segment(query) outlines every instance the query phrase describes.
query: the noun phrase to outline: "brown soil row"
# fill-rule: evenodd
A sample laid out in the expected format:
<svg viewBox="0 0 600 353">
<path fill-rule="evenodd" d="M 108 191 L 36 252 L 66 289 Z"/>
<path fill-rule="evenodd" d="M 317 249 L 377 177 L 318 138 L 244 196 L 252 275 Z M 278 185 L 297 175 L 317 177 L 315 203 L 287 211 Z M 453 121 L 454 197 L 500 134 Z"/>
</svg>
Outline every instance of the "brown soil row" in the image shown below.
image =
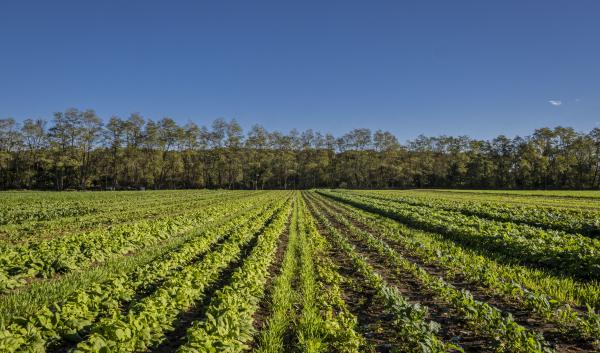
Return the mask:
<svg viewBox="0 0 600 353">
<path fill-rule="evenodd" d="M 441 328 L 438 335 L 443 341 L 457 343 L 467 352 L 480 352 L 493 351 L 491 339 L 484 337 L 470 329 L 467 324 L 456 311 L 450 306 L 434 297 L 433 294 L 424 289 L 412 276 L 406 273 L 396 270 L 396 267 L 387 262 L 376 252 L 372 250 L 359 240 L 351 235 L 351 234 L 345 226 L 339 223 L 322 207 L 319 208 L 331 223 L 346 236 L 346 238 L 375 270 L 390 285 L 395 287 L 407 298 L 409 302 L 427 307 L 429 310 L 429 319 L 440 324 Z"/>
<path fill-rule="evenodd" d="M 402 256 L 421 267 L 431 275 L 443 278 L 446 282 L 451 284 L 458 289 L 468 290 L 476 300 L 489 304 L 506 313 L 510 313 L 516 322 L 524 327 L 542 334 L 547 342 L 551 344 L 558 352 L 592 352 L 594 348 L 591 342 L 587 342 L 565 334 L 555 325 L 547 322 L 531 310 L 519 307 L 518 303 L 508 301 L 500 296 L 489 293 L 486 289 L 479 286 L 475 283 L 470 282 L 460 275 L 452 276 L 448 275 L 447 271 L 435 265 L 425 264 L 422 260 L 399 243 L 388 238 L 377 237 L 378 231 L 370 226 L 360 222 L 348 215 L 344 209 L 336 206 L 333 202 L 327 202 L 327 206 L 331 207 L 337 214 L 342 214 L 357 227 L 384 241 Z"/>
</svg>

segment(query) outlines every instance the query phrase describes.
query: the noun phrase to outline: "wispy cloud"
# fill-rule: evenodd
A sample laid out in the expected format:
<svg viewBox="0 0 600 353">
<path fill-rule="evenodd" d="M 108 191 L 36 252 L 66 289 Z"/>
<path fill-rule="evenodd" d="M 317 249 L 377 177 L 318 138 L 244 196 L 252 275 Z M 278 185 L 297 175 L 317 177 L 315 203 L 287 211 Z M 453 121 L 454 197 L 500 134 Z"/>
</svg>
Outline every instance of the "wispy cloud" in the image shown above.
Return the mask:
<svg viewBox="0 0 600 353">
<path fill-rule="evenodd" d="M 562 105 L 562 101 L 560 100 L 550 100 L 548 101 L 551 105 L 556 106 L 560 106 Z"/>
</svg>

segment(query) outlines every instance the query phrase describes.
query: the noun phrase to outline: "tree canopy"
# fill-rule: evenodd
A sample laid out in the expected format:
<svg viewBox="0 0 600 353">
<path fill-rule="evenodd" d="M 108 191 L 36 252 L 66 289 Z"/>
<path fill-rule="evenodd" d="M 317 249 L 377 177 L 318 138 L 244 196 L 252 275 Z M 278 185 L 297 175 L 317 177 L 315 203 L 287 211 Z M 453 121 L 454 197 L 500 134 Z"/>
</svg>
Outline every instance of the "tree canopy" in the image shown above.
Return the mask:
<svg viewBox="0 0 600 353">
<path fill-rule="evenodd" d="M 12 119 L 0 119 L 0 189 L 56 189 L 209 188 L 241 188 L 246 189 L 331 187 L 368 188 L 445 187 L 476 188 L 565 188 L 598 189 L 600 185 L 600 128 L 582 134 L 569 127 L 539 128 L 529 136 L 512 138 L 502 135 L 490 140 L 473 139 L 467 136 L 419 136 L 403 145 L 388 131 L 359 128 L 338 137 L 310 129 L 302 132 L 293 130 L 286 134 L 255 125 L 245 134 L 241 126 L 234 120 L 217 119 L 208 127 L 190 123 L 182 125 L 167 117 L 155 122 L 135 113 L 126 118 L 112 117 L 105 123 L 93 110 L 68 109 L 64 112 L 56 112 L 51 121 L 26 119 L 22 124 Z"/>
</svg>

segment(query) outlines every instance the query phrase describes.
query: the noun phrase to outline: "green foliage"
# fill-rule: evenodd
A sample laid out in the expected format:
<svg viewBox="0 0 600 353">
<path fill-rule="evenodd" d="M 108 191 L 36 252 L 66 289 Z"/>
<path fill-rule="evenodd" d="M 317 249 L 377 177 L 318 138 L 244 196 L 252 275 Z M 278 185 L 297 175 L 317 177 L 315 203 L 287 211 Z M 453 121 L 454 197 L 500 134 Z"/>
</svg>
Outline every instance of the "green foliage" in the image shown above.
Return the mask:
<svg viewBox="0 0 600 353">
<path fill-rule="evenodd" d="M 72 234 L 67 236 L 57 237 L 47 241 L 33 241 L 22 244 L 0 244 L 0 293 L 7 291 L 26 284 L 28 279 L 35 278 L 50 278 L 57 275 L 77 270 L 88 264 L 104 262 L 114 256 L 131 253 L 165 240 L 171 237 L 180 235 L 205 225 L 215 213 L 223 210 L 222 205 L 229 200 L 222 200 L 208 207 L 197 209 L 175 216 L 144 220 Z"/>
<path fill-rule="evenodd" d="M 179 125 L 169 117 L 154 121 L 135 113 L 126 119 L 112 117 L 104 124 L 93 110 L 81 111 L 74 108 L 55 113 L 50 125 L 44 120 L 27 120 L 20 125 L 12 119 L 0 119 L 0 189 L 53 189 L 58 190 L 100 188 L 122 189 L 143 187 L 155 189 L 176 188 L 223 188 L 232 189 L 342 187 L 347 188 L 447 187 L 474 188 L 555 188 L 598 189 L 600 185 L 599 163 L 600 159 L 600 129 L 596 128 L 588 133 L 580 133 L 565 127 L 536 129 L 530 136 L 511 138 L 501 136 L 485 141 L 462 136 L 417 137 L 403 145 L 388 131 L 357 128 L 337 137 L 310 129 L 300 133 L 295 129 L 285 134 L 256 125 L 245 135 L 236 120 L 217 119 L 208 127 L 190 123 Z"/>
<path fill-rule="evenodd" d="M 22 345 L 48 347 L 61 341 L 82 341 L 86 331 L 99 332 L 103 321 L 110 329 L 102 331 L 106 336 L 96 335 L 90 338 L 90 343 L 86 347 L 92 350 L 99 345 L 109 347 L 112 339 L 122 342 L 133 339 L 133 335 L 137 331 L 119 321 L 109 321 L 120 316 L 120 311 L 123 304 L 131 301 L 136 293 L 145 291 L 158 284 L 167 281 L 163 286 L 170 289 L 165 292 L 177 299 L 171 302 L 180 306 L 191 305 L 185 299 L 197 293 L 184 287 L 179 292 L 173 292 L 174 286 L 167 286 L 176 271 L 178 277 L 185 273 L 190 272 L 185 280 L 192 281 L 194 272 L 197 276 L 204 276 L 200 269 L 192 270 L 196 268 L 192 261 L 207 250 L 220 239 L 227 238 L 232 245 L 225 247 L 232 255 L 224 256 L 220 259 L 222 264 L 226 264 L 251 234 L 259 229 L 275 210 L 271 199 L 263 206 L 221 225 L 208 227 L 196 234 L 178 248 L 157 261 L 136 269 L 131 273 L 113 277 L 101 283 L 95 283 L 89 288 L 77 291 L 64 301 L 49 308 L 43 308 L 29 318 L 16 318 L 6 328 L 5 335 L 12 340 L 23 338 Z M 249 200 L 242 199 L 237 203 L 232 203 L 227 207 L 216 207 L 215 212 L 206 214 L 213 217 L 250 206 L 262 199 L 258 198 Z M 130 313 L 131 322 L 140 330 L 140 318 Z M 157 310 L 156 303 L 150 300 L 148 311 Z M 200 281 L 195 288 L 200 291 L 203 287 Z M 215 266 L 219 263 L 208 259 L 209 264 Z M 98 323 L 94 323 L 98 317 L 105 317 Z M 202 277 L 204 281 L 215 280 L 208 277 Z M 111 324 L 118 329 L 113 330 Z"/>
<path fill-rule="evenodd" d="M 390 348 L 405 352 L 436 352 L 461 351 L 461 339 L 441 340 L 439 331 L 448 322 L 431 320 L 429 308 L 406 291 L 421 292 L 460 319 L 466 329 L 500 352 L 549 352 L 553 349 L 535 327 L 525 329 L 523 318 L 513 318 L 508 311 L 530 311 L 537 323 L 556 329 L 552 337 L 583 349 L 600 347 L 599 285 L 592 270 L 598 259 L 598 240 L 588 235 L 564 232 L 593 222 L 597 209 L 583 210 L 585 196 L 564 196 L 564 208 L 557 200 L 525 195 L 515 202 L 502 201 L 500 194 L 439 191 L 431 192 L 318 190 L 314 192 L 246 192 L 204 191 L 80 194 L 11 193 L 0 207 L 0 235 L 5 237 L 0 254 L 0 283 L 5 294 L 0 296 L 0 352 L 141 352 L 155 349 L 162 343 L 171 344 L 182 328 L 188 330 L 176 348 L 180 352 L 326 352 L 349 353 L 369 351 L 375 343 L 370 333 L 369 315 L 361 316 L 360 303 L 345 300 L 348 290 L 366 289 L 386 319 L 377 326 L 384 329 Z M 285 229 L 288 241 L 282 263 L 274 262 Z M 201 317 L 194 322 L 180 321 L 193 307 Z M 505 303 L 508 313 L 491 304 L 487 297 Z M 396 280 L 410 277 L 407 288 Z M 64 207 L 64 212 L 48 210 L 51 206 Z M 48 232 L 36 234 L 46 224 Z M 338 261 L 332 254 L 346 258 Z"/>
<path fill-rule="evenodd" d="M 503 256 L 509 261 L 540 266 L 559 273 L 586 280 L 600 280 L 600 240 L 590 238 L 580 235 L 567 235 L 557 231 L 547 230 L 506 222 L 500 222 L 464 215 L 458 212 L 447 211 L 423 206 L 414 206 L 406 204 L 379 200 L 373 197 L 355 194 L 351 192 L 333 191 L 319 191 L 319 193 L 343 202 L 396 219 L 412 227 L 443 234 L 452 239 L 468 246 L 480 248 Z"/>
<path fill-rule="evenodd" d="M 343 249 L 352 260 L 357 270 L 373 288 L 375 288 L 379 296 L 385 300 L 386 308 L 394 317 L 395 326 L 399 332 L 398 337 L 401 343 L 405 343 L 403 347 L 406 351 L 415 352 L 444 352 L 448 349 L 453 348 L 459 348 L 441 341 L 437 336 L 438 326 L 426 321 L 427 309 L 421 306 L 409 303 L 406 298 L 402 296 L 396 288 L 389 285 L 355 249 L 318 209 L 313 206 L 312 209 L 319 222 L 324 225 L 335 243 L 335 245 Z M 408 313 L 412 314 L 407 316 Z"/>
<path fill-rule="evenodd" d="M 253 316 L 264 293 L 269 267 L 274 258 L 279 238 L 287 222 L 291 206 L 288 201 L 285 206 L 259 236 L 256 244 L 242 266 L 235 270 L 228 285 L 216 292 L 212 298 L 206 312 L 206 319 L 195 323 L 187 332 L 186 342 L 177 352 L 239 352 L 248 348 L 248 343 L 254 338 Z"/>
<path fill-rule="evenodd" d="M 516 265 L 503 265 L 469 250 L 464 249 L 436 234 L 422 232 L 410 229 L 383 217 L 363 212 L 357 209 L 343 207 L 345 216 L 377 230 L 381 239 L 402 247 L 428 265 L 443 267 L 448 278 L 457 278 L 469 281 L 490 294 L 502 297 L 509 302 L 516 303 L 539 314 L 548 321 L 558 324 L 565 331 L 579 339 L 598 339 L 600 333 L 599 316 L 590 305 L 597 306 L 600 295 L 600 289 L 592 283 L 580 283 L 567 278 L 557 278 L 539 271 Z M 587 312 L 573 309 L 573 306 L 588 307 Z"/>
</svg>

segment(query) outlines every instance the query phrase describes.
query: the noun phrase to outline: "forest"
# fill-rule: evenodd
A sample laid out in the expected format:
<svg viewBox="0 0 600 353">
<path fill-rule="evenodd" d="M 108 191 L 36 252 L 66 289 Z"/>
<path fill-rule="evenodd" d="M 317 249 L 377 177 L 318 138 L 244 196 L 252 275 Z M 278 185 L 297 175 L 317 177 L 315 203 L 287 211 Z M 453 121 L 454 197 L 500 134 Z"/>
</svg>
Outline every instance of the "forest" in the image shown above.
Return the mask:
<svg viewBox="0 0 600 353">
<path fill-rule="evenodd" d="M 128 118 L 112 117 L 105 122 L 93 110 L 72 109 L 54 113 L 52 120 L 28 119 L 20 123 L 11 118 L 0 119 L 0 189 L 92 190 L 214 188 L 235 189 L 378 188 L 492 188 L 515 189 L 598 189 L 600 185 L 600 127 L 584 133 L 569 127 L 540 128 L 523 137 L 498 136 L 490 140 L 473 139 L 467 136 L 419 136 L 403 144 L 389 131 L 358 128 L 338 137 L 312 130 L 301 131 L 293 130 L 286 134 L 255 125 L 246 133 L 235 120 L 216 119 L 208 127 L 190 123 L 183 125 L 168 117 L 155 121 L 134 112 Z"/>
</svg>

